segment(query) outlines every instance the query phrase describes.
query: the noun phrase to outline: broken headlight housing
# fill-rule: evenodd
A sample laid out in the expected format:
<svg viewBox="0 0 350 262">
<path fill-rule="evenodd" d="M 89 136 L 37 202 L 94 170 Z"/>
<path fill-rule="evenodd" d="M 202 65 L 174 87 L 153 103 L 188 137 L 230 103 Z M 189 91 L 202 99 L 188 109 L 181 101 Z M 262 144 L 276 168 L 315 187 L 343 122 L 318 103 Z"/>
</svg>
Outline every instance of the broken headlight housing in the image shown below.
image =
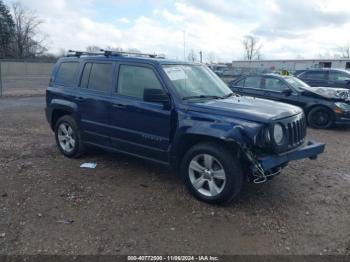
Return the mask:
<svg viewBox="0 0 350 262">
<path fill-rule="evenodd" d="M 350 111 L 350 104 L 349 104 L 342 102 L 338 102 L 334 103 L 335 106 L 343 111 Z"/>
<path fill-rule="evenodd" d="M 261 130 L 258 137 L 257 144 L 260 147 L 267 147 L 280 146 L 284 144 L 286 139 L 286 135 L 285 128 L 282 124 L 278 123 L 274 123 L 262 129 Z"/>
</svg>

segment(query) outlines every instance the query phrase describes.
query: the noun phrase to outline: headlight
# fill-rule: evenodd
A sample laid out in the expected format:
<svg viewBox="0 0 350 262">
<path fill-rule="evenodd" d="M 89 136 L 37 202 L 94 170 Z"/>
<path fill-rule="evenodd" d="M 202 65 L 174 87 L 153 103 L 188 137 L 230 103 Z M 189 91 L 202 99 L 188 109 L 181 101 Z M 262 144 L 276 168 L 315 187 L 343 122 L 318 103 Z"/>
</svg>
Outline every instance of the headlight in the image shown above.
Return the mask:
<svg viewBox="0 0 350 262">
<path fill-rule="evenodd" d="M 281 124 L 275 124 L 273 130 L 273 137 L 276 144 L 279 145 L 283 144 L 284 140 L 284 130 Z"/>
<path fill-rule="evenodd" d="M 350 104 L 345 103 L 341 102 L 337 102 L 336 101 L 335 106 L 341 109 L 342 110 L 346 111 L 350 111 Z"/>
</svg>

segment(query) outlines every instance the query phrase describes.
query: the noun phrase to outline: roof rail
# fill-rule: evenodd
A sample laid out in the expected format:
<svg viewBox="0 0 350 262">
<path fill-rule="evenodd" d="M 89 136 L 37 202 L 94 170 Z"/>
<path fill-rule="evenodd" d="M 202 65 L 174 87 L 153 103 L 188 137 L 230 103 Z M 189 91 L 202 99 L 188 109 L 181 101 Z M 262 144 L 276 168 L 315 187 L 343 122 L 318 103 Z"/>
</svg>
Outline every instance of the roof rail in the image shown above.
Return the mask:
<svg viewBox="0 0 350 262">
<path fill-rule="evenodd" d="M 165 58 L 165 56 L 163 55 L 161 56 L 156 54 L 142 53 L 135 52 L 119 51 L 105 50 L 101 49 L 100 52 L 93 52 L 79 51 L 69 50 L 67 56 L 67 57 L 71 57 L 74 56 L 79 58 L 80 57 L 83 55 L 89 56 L 90 55 L 103 55 L 107 57 L 112 56 L 130 56 L 141 57 L 160 58 Z"/>
<path fill-rule="evenodd" d="M 160 58 L 161 57 L 156 54 L 144 53 L 137 52 L 119 51 L 105 50 L 101 49 L 100 51 L 104 52 L 105 56 L 117 55 L 124 56 L 130 56 L 128 55 L 135 56 L 143 56 L 152 58 L 156 58 L 156 57 Z"/>
<path fill-rule="evenodd" d="M 68 52 L 67 57 L 71 57 L 74 56 L 79 57 L 83 55 L 104 55 L 104 53 L 99 52 L 101 53 L 94 52 L 96 53 L 91 52 L 81 51 L 68 50 Z"/>
</svg>

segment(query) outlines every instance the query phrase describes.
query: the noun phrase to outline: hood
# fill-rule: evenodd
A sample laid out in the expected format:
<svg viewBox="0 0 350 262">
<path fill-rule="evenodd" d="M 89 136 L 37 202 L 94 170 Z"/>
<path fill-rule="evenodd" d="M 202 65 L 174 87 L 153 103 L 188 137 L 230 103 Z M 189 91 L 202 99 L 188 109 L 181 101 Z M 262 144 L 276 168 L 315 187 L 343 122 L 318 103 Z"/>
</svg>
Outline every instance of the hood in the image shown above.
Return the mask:
<svg viewBox="0 0 350 262">
<path fill-rule="evenodd" d="M 329 99 L 334 99 L 346 101 L 350 101 L 350 91 L 349 89 L 341 88 L 321 87 L 313 87 L 309 86 L 311 87 L 302 87 L 303 90 L 307 91 L 312 93 L 323 97 Z"/>
<path fill-rule="evenodd" d="M 193 103 L 193 107 L 192 110 L 201 111 L 206 113 L 219 114 L 230 117 L 233 117 L 246 120 L 263 123 L 268 123 L 272 121 L 288 117 L 302 113 L 302 109 L 298 107 L 291 105 L 274 101 L 245 96 L 236 96 L 234 97 L 230 97 L 226 99 L 217 99 L 204 102 L 199 102 Z"/>
</svg>

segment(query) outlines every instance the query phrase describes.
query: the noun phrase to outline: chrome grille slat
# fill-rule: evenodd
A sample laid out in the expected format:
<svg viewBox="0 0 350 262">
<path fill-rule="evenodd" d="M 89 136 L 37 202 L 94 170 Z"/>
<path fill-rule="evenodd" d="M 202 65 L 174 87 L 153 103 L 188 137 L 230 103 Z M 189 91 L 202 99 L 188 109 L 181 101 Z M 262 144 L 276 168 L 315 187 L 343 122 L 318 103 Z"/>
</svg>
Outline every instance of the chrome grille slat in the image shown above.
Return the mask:
<svg viewBox="0 0 350 262">
<path fill-rule="evenodd" d="M 299 145 L 303 143 L 305 139 L 306 133 L 306 121 L 304 116 L 300 117 L 301 116 L 292 118 L 288 121 L 284 121 L 284 123 L 288 137 L 288 141 L 289 143 L 288 148 L 294 147 Z"/>
</svg>

